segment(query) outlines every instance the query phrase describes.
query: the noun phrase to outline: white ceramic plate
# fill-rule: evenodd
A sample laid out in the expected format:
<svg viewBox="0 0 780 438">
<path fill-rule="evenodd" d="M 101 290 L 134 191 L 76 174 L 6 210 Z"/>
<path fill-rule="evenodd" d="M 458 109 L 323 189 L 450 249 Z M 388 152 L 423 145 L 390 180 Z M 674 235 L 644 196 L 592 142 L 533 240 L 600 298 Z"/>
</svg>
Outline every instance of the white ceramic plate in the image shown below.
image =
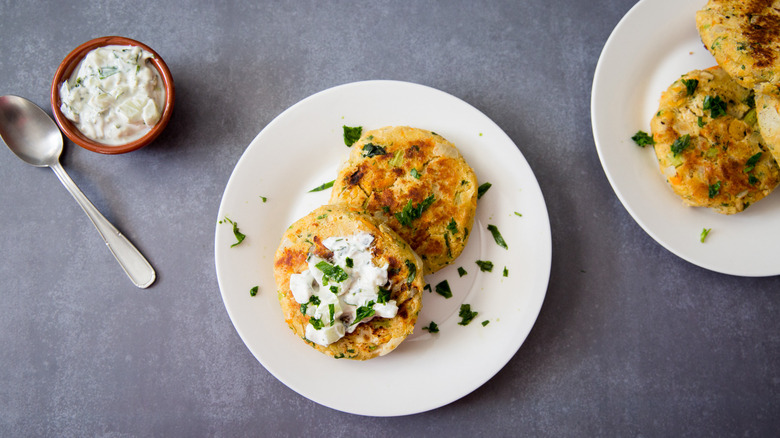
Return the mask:
<svg viewBox="0 0 780 438">
<path fill-rule="evenodd" d="M 459 399 L 487 381 L 511 359 L 532 329 L 546 293 L 551 265 L 551 239 L 548 215 L 538 183 L 520 151 L 500 128 L 477 109 L 448 94 L 425 86 L 393 81 L 367 81 L 338 86 L 313 95 L 286 110 L 257 135 L 238 162 L 224 192 L 215 233 L 215 258 L 219 285 L 229 316 L 247 347 L 270 373 L 296 392 L 320 404 L 349 413 L 376 416 L 406 415 L 433 409 Z M 455 294 L 450 300 L 426 291 L 415 333 L 388 355 L 363 362 L 329 358 L 305 344 L 286 326 L 278 303 L 272 269 L 274 254 L 285 229 L 293 222 L 329 200 L 330 190 L 310 194 L 309 190 L 335 178 L 337 169 L 349 152 L 343 141 L 343 125 L 372 129 L 390 125 L 407 125 L 433 130 L 457 145 L 481 181 L 492 183 L 492 188 L 480 199 L 473 229 L 468 245 L 456 263 L 425 279 L 434 285 L 446 278 Z M 460 326 L 458 314 L 461 303 L 468 303 L 479 315 L 469 326 Z M 498 246 L 485 227 L 495 223 L 508 244 L 508 251 Z M 235 221 L 246 238 L 241 244 L 231 248 L 236 239 L 225 217 Z M 493 261 L 493 273 L 479 272 L 476 259 Z M 441 330 L 434 336 L 420 329 L 433 320 Z M 460 279 L 456 269 L 461 265 L 469 273 Z M 259 285 L 258 296 L 250 297 L 250 288 Z M 509 277 L 501 275 L 506 265 Z"/>
<path fill-rule="evenodd" d="M 703 45 L 695 25 L 695 13 L 706 4 L 706 0 L 642 0 L 631 9 L 618 24 L 606 43 L 596 68 L 592 92 L 591 109 L 592 126 L 596 145 L 603 168 L 615 192 L 625 207 L 643 229 L 660 244 L 683 259 L 709 270 L 738 276 L 768 276 L 780 274 L 780 263 L 776 257 L 780 242 L 777 226 L 780 222 L 780 193 L 774 193 L 739 214 L 726 216 L 707 209 L 686 207 L 668 186 L 661 174 L 652 147 L 640 148 L 630 139 L 639 129 L 650 133 L 650 120 L 657 109 L 661 94 L 675 80 L 689 71 L 714 66 L 716 62 Z M 699 239 L 703 228 L 712 229 L 703 244 Z"/>
</svg>

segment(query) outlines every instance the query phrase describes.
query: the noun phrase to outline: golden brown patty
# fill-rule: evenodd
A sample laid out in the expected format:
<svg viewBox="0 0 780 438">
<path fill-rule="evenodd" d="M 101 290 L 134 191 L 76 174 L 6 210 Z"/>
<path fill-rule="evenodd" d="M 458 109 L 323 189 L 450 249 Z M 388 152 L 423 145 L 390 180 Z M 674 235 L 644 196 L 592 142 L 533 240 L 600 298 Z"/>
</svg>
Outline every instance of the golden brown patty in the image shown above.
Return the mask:
<svg viewBox="0 0 780 438">
<path fill-rule="evenodd" d="M 340 170 L 334 184 L 330 202 L 347 204 L 362 209 L 388 225 L 410 244 L 423 260 L 427 273 L 432 273 L 449 264 L 459 255 L 467 243 L 473 222 L 477 200 L 477 180 L 474 173 L 454 145 L 436 133 L 409 127 L 386 127 L 364 133 L 354 145 L 347 161 Z"/>
<path fill-rule="evenodd" d="M 287 229 L 275 254 L 274 273 L 278 291 L 278 296 L 285 320 L 292 330 L 314 348 L 332 357 L 363 360 L 386 354 L 393 350 L 412 332 L 422 305 L 422 291 L 425 286 L 422 261 L 406 242 L 384 224 L 378 225 L 371 216 L 354 210 L 346 206 L 324 205 L 297 221 Z M 290 286 L 290 275 L 299 274 L 308 269 L 307 258 L 310 253 L 328 259 L 329 251 L 322 242 L 329 237 L 348 237 L 362 232 L 369 233 L 374 237 L 371 250 L 374 264 L 378 266 L 388 265 L 388 279 L 391 299 L 396 301 L 398 308 L 396 316 L 392 318 L 375 318 L 358 325 L 355 331 L 326 346 L 315 344 L 305 338 L 305 330 L 310 318 L 301 312 L 301 305 L 294 299 Z"/>
<path fill-rule="evenodd" d="M 710 0 L 706 6 L 696 14 L 697 27 L 704 44 L 716 59 L 717 63 L 743 87 L 750 88 L 761 82 L 780 82 L 780 16 L 780 0 Z"/>
<path fill-rule="evenodd" d="M 762 135 L 767 147 L 774 157 L 777 162 L 780 163 L 780 89 L 777 84 L 767 83 L 762 83 L 755 87 L 755 98 L 758 122 Z"/>
<path fill-rule="evenodd" d="M 709 207 L 720 213 L 731 214 L 741 211 L 770 193 L 778 184 L 778 167 L 772 156 L 762 145 L 763 141 L 756 124 L 756 115 L 751 91 L 740 86 L 718 66 L 709 69 L 692 71 L 678 79 L 662 94 L 659 110 L 650 122 L 659 166 L 673 190 L 689 205 Z"/>
</svg>

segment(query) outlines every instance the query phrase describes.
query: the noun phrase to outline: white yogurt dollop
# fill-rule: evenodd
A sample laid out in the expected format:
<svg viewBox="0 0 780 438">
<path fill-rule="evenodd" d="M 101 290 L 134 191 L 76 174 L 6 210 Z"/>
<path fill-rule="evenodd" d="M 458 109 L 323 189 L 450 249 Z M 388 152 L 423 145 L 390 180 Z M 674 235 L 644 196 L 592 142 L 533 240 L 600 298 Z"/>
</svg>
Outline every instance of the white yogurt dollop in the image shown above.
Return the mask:
<svg viewBox="0 0 780 438">
<path fill-rule="evenodd" d="M 312 254 L 307 261 L 309 269 L 299 274 L 292 274 L 290 278 L 290 288 L 296 301 L 301 304 L 301 311 L 311 319 L 305 330 L 305 335 L 307 339 L 320 345 L 326 346 L 340 339 L 347 333 L 353 332 L 358 324 L 369 321 L 375 317 L 390 318 L 396 316 L 398 309 L 396 301 L 389 299 L 390 289 L 387 272 L 388 263 L 381 267 L 374 265 L 370 248 L 375 237 L 367 233 L 360 233 L 347 237 L 332 237 L 324 240 L 323 245 L 333 252 L 333 258 L 327 261 Z"/>
<path fill-rule="evenodd" d="M 97 48 L 88 53 L 73 72 L 70 78 L 60 86 L 61 112 L 69 119 L 75 123 L 80 131 L 88 138 L 107 145 L 118 145 L 127 143 L 141 138 L 159 121 L 165 98 L 165 92 L 162 79 L 156 68 L 148 61 L 154 55 L 136 46 L 118 46 L 114 45 Z"/>
</svg>

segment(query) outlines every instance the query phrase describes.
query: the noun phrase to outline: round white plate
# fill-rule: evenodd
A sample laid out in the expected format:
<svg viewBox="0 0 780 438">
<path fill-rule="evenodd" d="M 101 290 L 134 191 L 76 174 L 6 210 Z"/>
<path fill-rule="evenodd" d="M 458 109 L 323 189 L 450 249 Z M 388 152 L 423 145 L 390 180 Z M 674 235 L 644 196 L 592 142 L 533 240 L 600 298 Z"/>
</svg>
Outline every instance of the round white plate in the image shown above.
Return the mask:
<svg viewBox="0 0 780 438">
<path fill-rule="evenodd" d="M 739 214 L 726 216 L 704 208 L 688 208 L 669 187 L 660 173 L 652 147 L 639 148 L 630 138 L 639 130 L 650 133 L 650 121 L 658 106 L 661 93 L 682 75 L 692 70 L 715 66 L 716 62 L 703 45 L 695 25 L 695 13 L 706 4 L 706 0 L 642 0 L 631 9 L 618 24 L 605 44 L 596 69 L 592 91 L 591 110 L 592 126 L 597 150 L 604 170 L 617 196 L 639 225 L 660 244 L 678 256 L 698 266 L 721 273 L 743 276 L 768 276 L 780 274 L 780 263 L 776 257 L 780 242 L 777 226 L 780 222 L 780 193 L 774 193 Z M 711 230 L 703 244 L 700 240 L 701 231 L 706 228 Z"/>
<path fill-rule="evenodd" d="M 221 201 L 215 235 L 216 270 L 222 297 L 233 324 L 249 349 L 267 370 L 293 390 L 318 403 L 348 413 L 376 416 L 406 415 L 440 407 L 473 391 L 497 373 L 515 354 L 534 324 L 546 293 L 551 265 L 551 239 L 548 215 L 541 191 L 530 167 L 511 139 L 494 123 L 474 107 L 446 93 L 420 85 L 391 81 L 367 81 L 338 86 L 310 96 L 282 113 L 257 135 L 236 165 Z M 474 227 L 467 247 L 454 264 L 425 279 L 433 285 L 447 279 L 455 296 L 449 299 L 424 291 L 423 307 L 414 333 L 391 354 L 363 362 L 330 358 L 308 346 L 286 326 L 279 306 L 273 274 L 273 257 L 285 229 L 296 220 L 329 200 L 330 189 L 308 194 L 309 190 L 335 178 L 339 166 L 350 150 L 343 142 L 343 125 L 373 129 L 390 125 L 406 125 L 433 130 L 457 145 L 482 182 L 492 182 L 492 187 L 479 201 Z M 458 325 L 460 304 L 468 303 L 479 315 L 469 326 Z M 509 250 L 497 246 L 486 225 L 495 224 L 508 244 Z M 247 239 L 231 248 L 236 239 L 226 217 L 234 221 Z M 475 260 L 491 260 L 495 266 L 492 272 L 480 272 Z M 441 330 L 433 335 L 421 329 L 434 320 Z M 469 273 L 461 278 L 457 272 L 459 265 Z M 251 298 L 250 289 L 257 285 L 260 292 Z"/>
</svg>

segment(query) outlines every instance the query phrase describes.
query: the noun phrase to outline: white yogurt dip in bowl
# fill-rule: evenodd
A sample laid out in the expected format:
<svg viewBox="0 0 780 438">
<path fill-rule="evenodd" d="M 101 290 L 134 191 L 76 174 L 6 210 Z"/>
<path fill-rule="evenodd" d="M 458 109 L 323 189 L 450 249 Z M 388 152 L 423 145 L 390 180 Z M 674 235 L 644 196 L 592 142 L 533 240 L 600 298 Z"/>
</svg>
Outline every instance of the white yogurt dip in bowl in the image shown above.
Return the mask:
<svg viewBox="0 0 780 438">
<path fill-rule="evenodd" d="M 68 138 L 75 143 L 91 151 L 107 154 L 120 154 L 138 149 L 152 142 L 163 130 L 171 117 L 175 95 L 173 80 L 166 64 L 156 52 L 142 43 L 128 38 L 109 35 L 89 41 L 74 49 L 61 63 L 52 82 L 51 95 L 52 108 L 56 121 Z"/>
</svg>

